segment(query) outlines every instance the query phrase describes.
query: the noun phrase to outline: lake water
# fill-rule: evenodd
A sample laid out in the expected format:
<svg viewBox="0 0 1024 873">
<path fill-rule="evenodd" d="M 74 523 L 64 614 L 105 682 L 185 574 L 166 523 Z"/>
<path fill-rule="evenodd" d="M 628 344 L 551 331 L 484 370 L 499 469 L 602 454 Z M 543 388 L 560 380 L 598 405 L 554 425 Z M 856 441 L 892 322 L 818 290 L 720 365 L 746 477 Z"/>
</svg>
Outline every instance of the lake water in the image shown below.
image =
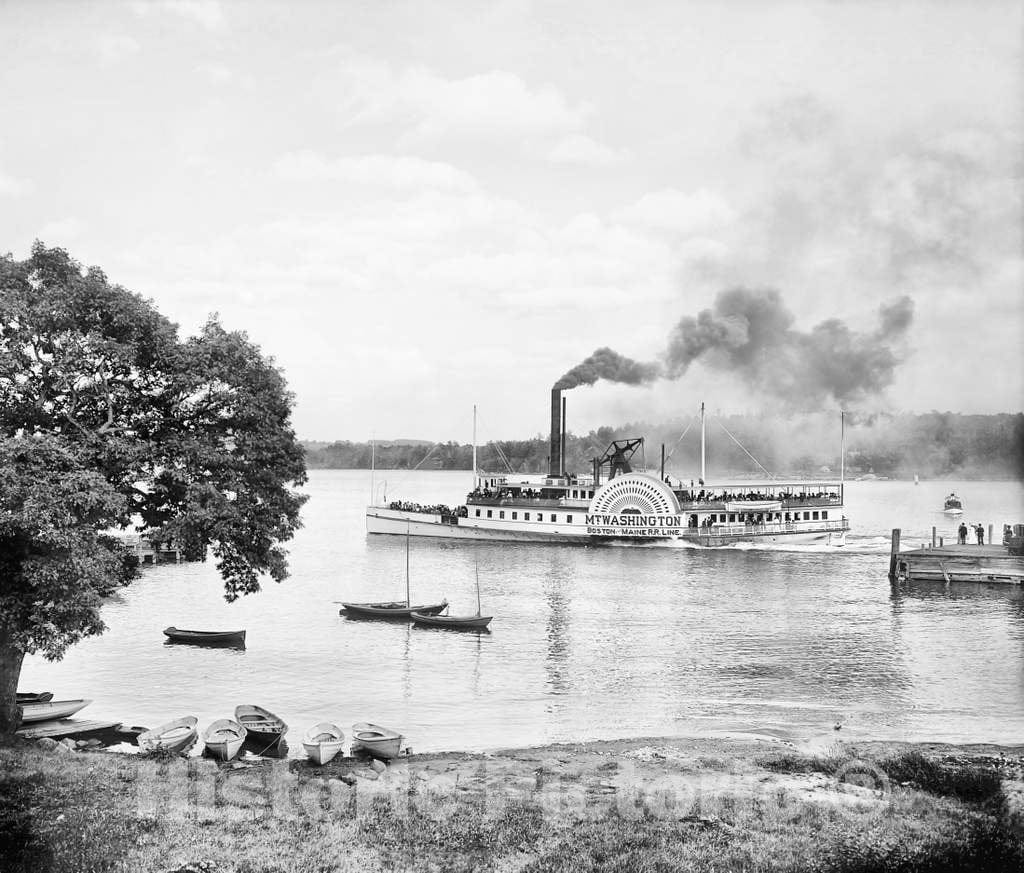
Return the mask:
<svg viewBox="0 0 1024 873">
<path fill-rule="evenodd" d="M 153 567 L 103 608 L 108 631 L 75 647 L 61 663 L 27 658 L 20 687 L 94 700 L 80 715 L 151 726 L 191 713 L 203 724 L 231 715 L 237 703 L 261 704 L 289 721 L 294 755 L 303 729 L 320 720 L 376 722 L 401 729 L 415 751 L 492 748 L 562 741 L 659 735 L 743 733 L 799 739 L 825 736 L 841 721 L 842 738 L 1014 742 L 1024 739 L 1024 593 L 1020 586 L 924 583 L 892 588 L 887 578 L 890 528 L 902 527 L 905 548 L 930 540 L 932 525 L 951 543 L 958 521 L 941 514 L 942 498 L 953 489 L 964 499 L 966 522 L 994 523 L 1024 522 L 1024 484 L 1017 482 L 847 482 L 846 512 L 853 526 L 846 547 L 779 547 L 768 550 L 453 543 L 413 538 L 410 557 L 413 598 L 422 602 L 446 596 L 456 612 L 475 612 L 474 563 L 478 562 L 485 612 L 495 614 L 491 634 L 477 635 L 345 619 L 335 600 L 405 599 L 405 539 L 366 535 L 363 514 L 371 490 L 367 471 L 311 472 L 304 528 L 291 545 L 291 578 L 233 604 L 224 603 L 213 563 Z M 388 499 L 461 503 L 471 478 L 468 472 L 388 473 Z M 210 629 L 247 628 L 245 651 L 165 645 L 162 629 L 169 625 Z"/>
</svg>

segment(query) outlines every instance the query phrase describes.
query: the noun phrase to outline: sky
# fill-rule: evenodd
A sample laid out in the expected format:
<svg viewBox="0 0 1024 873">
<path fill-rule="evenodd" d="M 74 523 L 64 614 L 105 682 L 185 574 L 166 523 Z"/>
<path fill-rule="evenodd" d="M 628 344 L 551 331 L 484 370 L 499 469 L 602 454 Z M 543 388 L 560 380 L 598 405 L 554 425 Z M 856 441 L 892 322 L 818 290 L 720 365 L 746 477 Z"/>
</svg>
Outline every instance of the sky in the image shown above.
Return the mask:
<svg viewBox="0 0 1024 873">
<path fill-rule="evenodd" d="M 245 331 L 282 369 L 295 396 L 294 427 L 304 440 L 413 438 L 469 442 L 476 403 L 481 441 L 546 433 L 552 384 L 599 348 L 649 364 L 658 375 L 638 386 L 601 380 L 566 392 L 570 432 L 630 421 L 665 421 L 708 407 L 729 412 L 816 410 L 1014 412 L 1024 409 L 1024 3 L 1020 2 L 532 2 L 204 2 L 200 0 L 95 3 L 0 0 L 0 251 L 27 258 L 34 239 L 62 249 L 154 302 L 188 336 L 216 311 L 226 327 Z M 737 300 L 773 308 L 765 345 L 720 350 L 714 341 L 744 342 L 758 327 L 738 320 Z M 831 393 L 823 378 L 849 378 L 854 361 L 876 368 L 863 384 Z M 681 347 L 688 351 L 683 366 L 666 364 Z"/>
</svg>

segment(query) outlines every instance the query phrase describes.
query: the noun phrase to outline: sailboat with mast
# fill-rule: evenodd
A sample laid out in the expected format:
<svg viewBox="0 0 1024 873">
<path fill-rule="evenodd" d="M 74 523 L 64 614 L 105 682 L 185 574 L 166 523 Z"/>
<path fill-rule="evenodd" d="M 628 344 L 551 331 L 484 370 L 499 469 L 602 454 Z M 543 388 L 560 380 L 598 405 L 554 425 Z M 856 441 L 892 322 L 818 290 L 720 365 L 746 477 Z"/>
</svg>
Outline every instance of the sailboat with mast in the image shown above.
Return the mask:
<svg viewBox="0 0 1024 873">
<path fill-rule="evenodd" d="M 686 481 L 667 476 L 663 463 L 661 471 L 632 468 L 645 443 L 644 437 L 613 440 L 601 456 L 592 459 L 592 472 L 584 475 L 566 471 L 565 399 L 558 388 L 552 390 L 549 468 L 546 474 L 488 473 L 479 470 L 476 461 L 476 419 L 474 407 L 473 484 L 464 504 L 455 507 L 411 505 L 401 502 L 372 502 L 365 512 L 368 534 L 402 534 L 453 539 L 636 546 L 685 544 L 703 547 L 803 543 L 843 546 L 850 525 L 844 513 L 845 471 L 845 417 L 841 417 L 840 479 L 778 479 L 758 464 L 763 475 L 756 480 L 711 482 L 706 477 L 704 403 L 700 413 L 701 442 L 699 475 Z"/>
<path fill-rule="evenodd" d="M 475 561 L 475 573 L 477 604 L 477 612 L 473 615 L 430 614 L 416 611 L 411 614 L 412 621 L 417 625 L 441 628 L 463 630 L 487 630 L 494 616 L 486 616 L 482 615 L 478 564 Z"/>
<path fill-rule="evenodd" d="M 351 602 L 342 602 L 339 614 L 357 618 L 371 618 L 389 620 L 409 620 L 413 614 L 432 615 L 442 612 L 448 605 L 447 600 L 432 604 L 412 605 L 410 594 L 410 575 L 409 571 L 410 555 L 410 529 L 406 530 L 406 561 L 405 565 L 406 601 L 357 603 Z"/>
</svg>

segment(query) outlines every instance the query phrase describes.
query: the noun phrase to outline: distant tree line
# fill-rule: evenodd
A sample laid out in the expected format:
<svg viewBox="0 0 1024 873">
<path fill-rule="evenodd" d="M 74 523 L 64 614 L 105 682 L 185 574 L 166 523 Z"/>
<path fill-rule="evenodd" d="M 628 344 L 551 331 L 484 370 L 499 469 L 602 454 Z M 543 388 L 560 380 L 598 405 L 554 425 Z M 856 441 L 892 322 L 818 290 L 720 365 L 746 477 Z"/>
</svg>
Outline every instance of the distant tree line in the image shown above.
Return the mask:
<svg viewBox="0 0 1024 873">
<path fill-rule="evenodd" d="M 903 477 L 1024 478 L 1024 414 L 969 415 L 933 412 L 925 414 L 848 415 L 845 422 L 846 474 Z M 778 476 L 839 475 L 841 434 L 838 414 L 809 414 L 785 418 L 756 415 L 709 417 L 706 423 L 706 463 L 709 477 L 765 475 L 764 470 Z M 585 474 L 613 440 L 644 435 L 647 445 L 634 459 L 634 466 L 660 467 L 662 444 L 665 448 L 667 471 L 682 479 L 698 477 L 700 425 L 693 420 L 676 420 L 662 424 L 636 423 L 617 427 L 603 426 L 584 435 L 566 434 L 566 470 Z M 462 470 L 472 468 L 472 446 L 451 442 L 433 444 L 425 441 L 401 440 L 374 444 L 345 441 L 305 445 L 308 468 L 369 469 L 372 458 L 378 469 Z M 548 469 L 549 441 L 546 434 L 531 439 L 494 441 L 478 446 L 478 467 L 495 472 L 545 473 Z"/>
</svg>

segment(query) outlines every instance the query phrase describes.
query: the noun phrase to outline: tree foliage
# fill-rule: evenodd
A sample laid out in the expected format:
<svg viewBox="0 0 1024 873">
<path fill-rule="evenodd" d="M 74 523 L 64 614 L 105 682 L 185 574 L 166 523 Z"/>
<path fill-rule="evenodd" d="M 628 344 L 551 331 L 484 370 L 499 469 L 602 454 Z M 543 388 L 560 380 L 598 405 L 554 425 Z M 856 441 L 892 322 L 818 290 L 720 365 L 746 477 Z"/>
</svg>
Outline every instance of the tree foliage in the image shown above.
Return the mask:
<svg viewBox="0 0 1024 873">
<path fill-rule="evenodd" d="M 99 268 L 84 269 L 65 252 L 36 243 L 27 261 L 0 258 L 0 654 L 5 647 L 59 658 L 70 644 L 103 628 L 99 613 L 102 594 L 132 578 L 133 568 L 118 540 L 106 532 L 135 524 L 159 542 L 173 541 L 192 559 L 202 559 L 209 548 L 224 580 L 227 600 L 259 590 L 262 574 L 279 581 L 287 576 L 284 543 L 295 534 L 304 497 L 292 489 L 305 481 L 305 459 L 290 424 L 291 398 L 281 374 L 242 333 L 228 331 L 212 316 L 198 336 L 181 342 L 175 327 L 146 300 L 110 282 Z"/>
</svg>

